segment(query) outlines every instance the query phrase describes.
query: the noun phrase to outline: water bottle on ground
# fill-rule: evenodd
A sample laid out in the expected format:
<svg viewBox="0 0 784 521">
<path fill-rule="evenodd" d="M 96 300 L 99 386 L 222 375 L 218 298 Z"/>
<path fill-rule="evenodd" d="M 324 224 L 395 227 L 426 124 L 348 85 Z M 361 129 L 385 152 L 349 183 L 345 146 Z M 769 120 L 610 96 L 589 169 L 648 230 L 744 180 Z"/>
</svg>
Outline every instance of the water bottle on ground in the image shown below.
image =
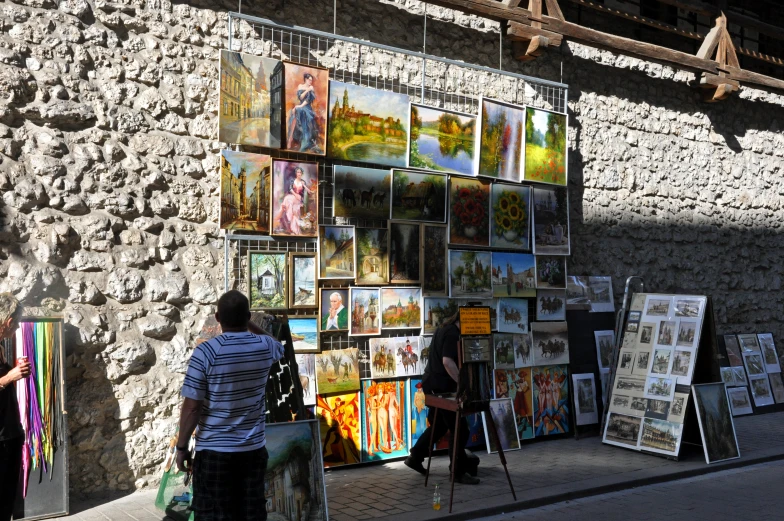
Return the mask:
<svg viewBox="0 0 784 521">
<path fill-rule="evenodd" d="M 441 500 L 440 495 L 439 486 L 440 485 L 436 484 L 433 496 L 433 509 L 436 510 L 440 510 L 441 506 Z"/>
</svg>

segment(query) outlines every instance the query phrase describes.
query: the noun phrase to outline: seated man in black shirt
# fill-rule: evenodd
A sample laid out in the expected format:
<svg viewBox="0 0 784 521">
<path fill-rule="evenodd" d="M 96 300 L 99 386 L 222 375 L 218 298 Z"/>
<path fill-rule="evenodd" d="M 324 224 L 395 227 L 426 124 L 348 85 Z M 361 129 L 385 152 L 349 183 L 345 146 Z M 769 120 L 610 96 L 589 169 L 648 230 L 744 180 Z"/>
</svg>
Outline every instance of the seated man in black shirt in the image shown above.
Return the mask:
<svg viewBox="0 0 784 521">
<path fill-rule="evenodd" d="M 460 339 L 459 322 L 459 314 L 443 321 L 441 327 L 436 330 L 431 343 L 428 359 L 428 364 L 423 375 L 422 386 L 426 394 L 437 394 L 457 391 L 458 367 L 458 343 Z M 434 424 L 435 408 L 430 407 L 428 413 L 429 426 L 419 438 L 405 462 L 407 466 L 422 474 L 426 473 L 422 463 L 429 453 L 430 434 L 433 428 L 433 443 L 437 443 L 455 424 L 455 412 L 440 409 Z M 468 463 L 465 449 L 468 439 L 468 424 L 465 417 L 461 417 L 458 426 L 457 462 L 452 461 L 454 437 L 449 436 L 449 454 L 451 464 L 455 465 L 455 479 L 458 483 L 469 484 L 479 484 L 479 479 L 470 475 L 470 471 L 476 472 L 476 463 Z"/>
</svg>

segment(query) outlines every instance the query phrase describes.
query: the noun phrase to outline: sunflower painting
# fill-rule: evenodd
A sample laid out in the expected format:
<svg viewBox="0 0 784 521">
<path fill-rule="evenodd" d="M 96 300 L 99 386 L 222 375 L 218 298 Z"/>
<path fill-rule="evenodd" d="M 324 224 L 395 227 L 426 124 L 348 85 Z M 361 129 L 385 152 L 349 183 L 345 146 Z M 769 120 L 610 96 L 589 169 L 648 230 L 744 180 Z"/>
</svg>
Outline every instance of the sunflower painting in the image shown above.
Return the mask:
<svg viewBox="0 0 784 521">
<path fill-rule="evenodd" d="M 490 183 L 474 179 L 451 178 L 450 182 L 449 217 L 449 244 L 456 244 L 478 246 L 489 246 L 490 200 Z"/>
<path fill-rule="evenodd" d="M 491 188 L 491 201 L 490 240 L 493 247 L 528 250 L 530 249 L 530 187 L 524 186 L 501 184 L 493 184 Z"/>
</svg>

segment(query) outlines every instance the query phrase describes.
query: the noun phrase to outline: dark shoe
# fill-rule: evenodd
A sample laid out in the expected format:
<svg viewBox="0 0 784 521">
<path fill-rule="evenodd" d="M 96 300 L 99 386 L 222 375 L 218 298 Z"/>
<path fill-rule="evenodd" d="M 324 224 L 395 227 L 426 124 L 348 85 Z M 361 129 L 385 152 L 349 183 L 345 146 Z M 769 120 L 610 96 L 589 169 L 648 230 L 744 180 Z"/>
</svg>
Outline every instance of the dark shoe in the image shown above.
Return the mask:
<svg viewBox="0 0 784 521">
<path fill-rule="evenodd" d="M 417 461 L 410 456 L 404 460 L 404 464 L 408 467 L 422 475 L 426 475 L 427 472 L 423 465 L 421 461 Z"/>
<path fill-rule="evenodd" d="M 455 482 L 468 485 L 476 485 L 480 483 L 480 481 L 478 478 L 474 477 L 467 473 L 466 473 L 461 476 L 455 478 Z"/>
<path fill-rule="evenodd" d="M 476 477 L 478 473 L 478 469 L 479 459 L 475 458 L 476 461 L 470 458 L 466 464 L 466 473 L 471 476 Z M 451 475 L 451 465 L 449 465 L 449 471 Z"/>
</svg>

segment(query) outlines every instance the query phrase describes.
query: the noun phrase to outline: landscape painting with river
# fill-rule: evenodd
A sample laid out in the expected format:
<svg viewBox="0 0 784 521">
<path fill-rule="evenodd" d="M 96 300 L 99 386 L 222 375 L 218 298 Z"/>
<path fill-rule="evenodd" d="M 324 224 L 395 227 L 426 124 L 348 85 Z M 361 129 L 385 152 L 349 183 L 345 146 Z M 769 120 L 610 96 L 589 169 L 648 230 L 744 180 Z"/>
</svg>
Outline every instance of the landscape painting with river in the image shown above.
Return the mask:
<svg viewBox="0 0 784 521">
<path fill-rule="evenodd" d="M 407 150 L 409 127 L 409 99 L 408 95 L 391 92 L 335 81 L 330 81 L 330 107 L 328 130 L 329 134 L 327 155 L 331 158 L 403 167 L 407 166 Z"/>
<path fill-rule="evenodd" d="M 456 173 L 466 175 L 473 175 L 474 148 L 474 140 L 476 121 L 476 117 L 455 112 L 411 104 L 411 138 L 409 148 L 409 166 Z"/>
</svg>

